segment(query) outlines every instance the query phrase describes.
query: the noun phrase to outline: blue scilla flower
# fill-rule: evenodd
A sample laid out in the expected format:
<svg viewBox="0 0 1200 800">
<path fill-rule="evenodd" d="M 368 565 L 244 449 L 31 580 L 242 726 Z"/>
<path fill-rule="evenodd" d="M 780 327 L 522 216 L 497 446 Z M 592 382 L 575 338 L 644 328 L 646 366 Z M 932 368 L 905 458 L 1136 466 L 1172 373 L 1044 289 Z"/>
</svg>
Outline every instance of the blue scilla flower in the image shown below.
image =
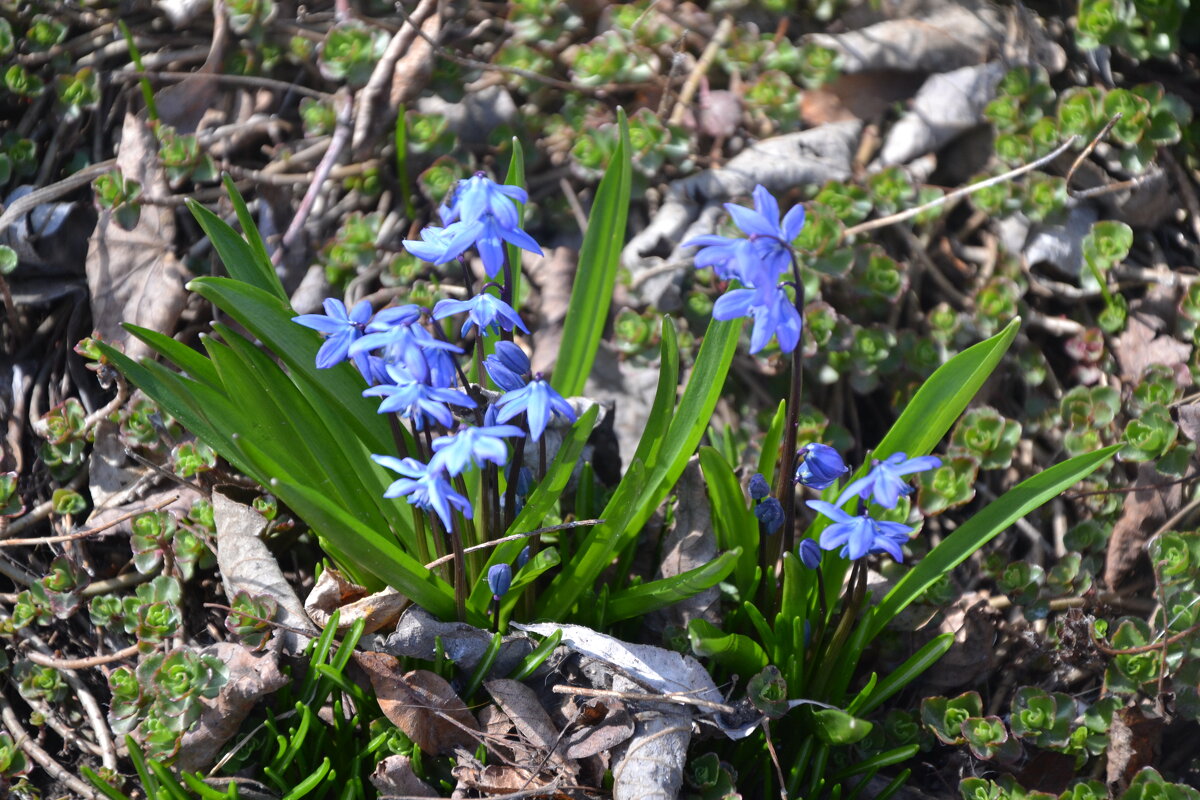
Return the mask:
<svg viewBox="0 0 1200 800">
<path fill-rule="evenodd" d="M 894 508 L 901 494 L 910 494 L 913 490 L 904 480 L 904 476 L 939 467 L 943 464 L 937 456 L 924 456 L 909 458 L 902 451 L 891 455 L 884 460 L 875 460 L 871 469 L 867 475 L 852 482 L 843 489 L 836 501 L 836 505 L 841 506 L 855 494 L 864 500 L 871 498 L 876 503 L 886 508 Z"/>
<path fill-rule="evenodd" d="M 456 228 L 442 255 L 442 260 L 447 261 L 460 255 L 473 244 L 478 251 L 483 262 L 485 272 L 489 278 L 496 278 L 503 267 L 505 259 L 504 243 L 507 242 L 537 255 L 542 255 L 543 251 L 535 240 L 523 230 L 517 227 L 507 227 L 501 223 L 495 214 L 487 213 L 475 221 L 461 221 L 450 226 Z"/>
<path fill-rule="evenodd" d="M 785 513 L 782 505 L 779 500 L 773 497 L 767 497 L 755 506 L 754 513 L 766 533 L 770 535 L 776 533 L 785 521 Z"/>
<path fill-rule="evenodd" d="M 518 389 L 506 393 L 496 403 L 498 411 L 497 417 L 500 422 L 506 422 L 523 413 L 526 413 L 531 440 L 535 441 L 540 439 L 553 414 L 561 415 L 573 424 L 577 418 L 575 412 L 568 402 L 543 379 L 539 373 L 530 383 Z"/>
<path fill-rule="evenodd" d="M 366 327 L 364 335 L 352 343 L 349 351 L 352 356 L 362 353 L 412 344 L 409 339 L 424 311 L 423 307 L 413 304 L 408 304 L 380 310 Z"/>
<path fill-rule="evenodd" d="M 476 402 L 463 392 L 447 388 L 431 386 L 415 379 L 402 366 L 388 363 L 387 372 L 394 383 L 376 385 L 364 390 L 363 396 L 380 396 L 385 398 L 380 404 L 378 413 L 397 412 L 406 419 L 410 419 L 418 430 L 423 430 L 425 426 L 435 422 L 449 429 L 454 423 L 453 415 L 447 405 L 453 405 L 465 408 L 476 408 Z"/>
<path fill-rule="evenodd" d="M 460 510 L 467 519 L 472 518 L 472 508 L 468 500 L 453 489 L 444 470 L 435 469 L 412 458 L 402 459 L 390 456 L 371 455 L 375 462 L 403 476 L 391 484 L 383 495 L 388 498 L 406 497 L 409 504 L 435 512 L 448 530 L 451 526 L 452 507 Z"/>
<path fill-rule="evenodd" d="M 474 324 L 482 331 L 490 330 L 498 335 L 500 330 L 511 331 L 517 328 L 528 334 L 528 329 L 512 306 L 492 294 L 484 291 L 467 300 L 441 300 L 435 306 L 432 313 L 433 319 L 438 320 L 456 314 L 466 312 L 468 317 L 461 330 L 461 335 L 465 335 Z"/>
<path fill-rule="evenodd" d="M 798 556 L 803 565 L 809 569 L 817 569 L 820 565 L 822 557 L 822 552 L 816 541 L 809 539 L 804 539 L 800 544 L 798 548 Z"/>
<path fill-rule="evenodd" d="M 504 439 L 508 437 L 524 437 L 524 432 L 514 425 L 497 425 L 493 426 L 464 426 L 453 434 L 434 439 L 432 443 L 434 454 L 429 464 L 443 467 L 452 477 L 461 474 L 472 465 L 481 467 L 488 462 L 502 467 L 508 460 L 508 449 Z"/>
<path fill-rule="evenodd" d="M 353 343 L 364 335 L 368 323 L 372 315 L 372 308 L 369 302 L 363 301 L 354 306 L 348 313 L 344 302 L 333 298 L 327 298 L 323 302 L 325 314 L 311 314 L 299 315 L 292 318 L 294 322 L 328 335 L 317 354 L 315 362 L 318 368 L 329 368 L 345 360 Z M 355 363 L 365 375 L 368 366 L 365 361 L 355 357 Z"/>
<path fill-rule="evenodd" d="M 697 246 L 703 248 L 696 256 L 696 267 L 714 266 L 723 278 L 736 277 L 744 283 L 760 284 L 765 283 L 773 284 L 790 266 L 792 258 L 790 244 L 800 233 L 804 225 L 805 211 L 802 205 L 795 205 L 781 221 L 778 203 L 765 187 L 757 185 L 752 194 L 755 206 L 754 210 L 732 203 L 724 204 L 734 222 L 747 236 L 746 240 L 716 235 L 706 235 L 684 242 L 683 246 Z"/>
<path fill-rule="evenodd" d="M 523 204 L 529 200 L 526 190 L 517 186 L 495 183 L 482 172 L 476 172 L 471 178 L 459 180 L 454 197 L 448 206 L 443 206 L 441 212 L 443 222 L 449 223 L 460 219 L 467 222 L 479 220 L 488 214 L 495 216 L 500 225 L 506 228 L 515 228 L 520 224 L 514 201 Z"/>
<path fill-rule="evenodd" d="M 513 576 L 511 566 L 505 563 L 490 566 L 487 575 L 487 582 L 493 596 L 493 600 L 499 600 L 503 595 L 507 593 L 511 585 Z"/>
<path fill-rule="evenodd" d="M 840 550 L 840 555 L 844 558 L 855 560 L 871 553 L 888 553 L 898 562 L 903 562 L 902 545 L 906 542 L 914 529 L 896 522 L 878 521 L 866 514 L 852 515 L 831 503 L 819 500 L 808 500 L 807 505 L 833 521 L 821 534 L 819 541 L 820 547 L 825 550 Z"/>
<path fill-rule="evenodd" d="M 749 491 L 751 499 L 757 501 L 764 499 L 770 494 L 770 487 L 764 476 L 760 473 L 755 473 L 752 477 L 749 483 Z"/>
<path fill-rule="evenodd" d="M 825 489 L 849 471 L 838 451 L 827 445 L 819 443 L 809 443 L 800 448 L 797 453 L 799 461 L 795 471 L 795 482 L 819 490 Z"/>
<path fill-rule="evenodd" d="M 445 252 L 447 245 L 456 231 L 450 229 L 436 226 L 427 226 L 420 231 L 421 240 L 403 240 L 403 246 L 410 254 L 422 260 L 437 264 L 444 263 L 447 259 L 441 259 L 441 255 Z"/>
<path fill-rule="evenodd" d="M 525 376 L 530 370 L 531 366 L 529 358 L 519 346 L 511 342 L 501 341 L 496 343 L 495 350 L 484 361 L 484 366 L 494 383 L 506 392 L 518 390 L 525 386 Z"/>
<path fill-rule="evenodd" d="M 773 336 L 778 338 L 780 350 L 786 353 L 793 351 L 799 342 L 802 325 L 802 319 L 793 302 L 779 286 L 772 285 L 765 288 L 747 288 L 730 290 L 720 297 L 714 305 L 712 315 L 714 319 L 727 320 L 748 316 L 752 317 L 754 322 L 751 338 L 750 354 L 757 353 L 767 345 Z"/>
</svg>

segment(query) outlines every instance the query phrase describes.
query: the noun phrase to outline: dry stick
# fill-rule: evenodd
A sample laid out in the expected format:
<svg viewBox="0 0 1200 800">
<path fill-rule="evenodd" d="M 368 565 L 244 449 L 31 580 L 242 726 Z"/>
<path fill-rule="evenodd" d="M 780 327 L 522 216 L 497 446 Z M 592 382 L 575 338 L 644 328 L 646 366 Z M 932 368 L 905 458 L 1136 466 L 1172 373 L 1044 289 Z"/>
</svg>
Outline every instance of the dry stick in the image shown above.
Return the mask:
<svg viewBox="0 0 1200 800">
<path fill-rule="evenodd" d="M 1097 135 L 1088 144 L 1082 151 L 1072 164 L 1065 177 L 1065 185 L 1069 188 L 1072 179 L 1076 171 L 1091 154 L 1102 139 L 1121 118 L 1123 114 L 1117 113 L 1111 118 Z"/>
<path fill-rule="evenodd" d="M 116 167 L 116 158 L 88 166 L 57 182 L 35 190 L 14 201 L 0 213 L 0 232 L 6 231 L 16 220 L 33 210 L 37 206 L 54 200 L 79 188 Z"/>
<path fill-rule="evenodd" d="M 0 540 L 0 548 L 19 546 L 34 546 L 82 539 L 107 530 L 118 524 L 148 511 L 157 511 L 162 509 L 179 499 L 178 495 L 163 500 L 147 509 L 143 509 L 127 512 L 100 526 L 69 534 L 54 536 L 23 539 L 6 539 Z"/>
<path fill-rule="evenodd" d="M 668 125 L 680 125 L 693 98 L 709 68 L 734 28 L 732 16 L 726 15 L 719 24 L 712 39 L 708 44 L 681 88 L 679 95 L 668 121 Z"/>
<path fill-rule="evenodd" d="M 282 259 L 284 251 L 290 247 L 298 237 L 307 219 L 324 184 L 351 135 L 351 121 L 353 102 L 351 98 L 343 95 L 337 113 L 335 130 L 325 154 L 315 170 L 312 180 L 296 212 L 272 258 L 273 263 L 278 264 Z"/>
<path fill-rule="evenodd" d="M 916 207 L 880 218 L 861 223 L 844 230 L 841 239 L 843 241 L 857 234 L 889 226 L 907 220 L 927 211 L 994 185 L 1011 180 L 1051 162 L 1072 146 L 1078 137 L 1073 135 L 1052 152 L 1035 161 L 997 176 L 959 189 Z"/>
<path fill-rule="evenodd" d="M 356 97 L 359 112 L 354 127 L 351 150 L 356 153 L 365 146 L 374 126 L 374 118 L 381 99 L 390 87 L 397 62 L 410 48 L 417 35 L 416 31 L 437 8 L 438 0 L 422 0 L 412 13 L 406 17 L 401 29 L 393 36 L 382 58 L 376 65 L 367 83 Z"/>
<path fill-rule="evenodd" d="M 48 518 L 53 512 L 55 506 L 53 498 L 40 504 L 21 517 L 12 522 L 5 531 L 5 537 L 13 536 L 36 523 Z M 81 469 L 64 488 L 72 490 L 77 490 L 86 482 L 89 471 Z"/>
<path fill-rule="evenodd" d="M 602 524 L 606 519 L 588 519 L 541 528 L 529 532 L 514 534 L 469 547 L 464 549 L 464 554 L 470 553 L 495 547 L 504 543 L 537 536 L 546 533 L 569 529 L 582 526 Z M 454 554 L 449 554 L 426 564 L 425 568 L 431 570 L 455 559 Z"/>
<path fill-rule="evenodd" d="M 37 651 L 26 652 L 25 656 L 31 661 L 41 666 L 54 668 L 63 671 L 86 669 L 130 658 L 137 656 L 139 646 L 135 644 L 118 651 L 111 653 L 84 658 L 66 659 L 58 659 Z"/>
<path fill-rule="evenodd" d="M 0 693 L 0 719 L 17 741 L 18 746 L 32 759 L 40 765 L 52 778 L 60 781 L 80 796 L 89 800 L 100 800 L 99 796 L 92 790 L 91 786 L 81 780 L 63 767 L 48 753 L 31 739 L 7 702 L 2 691 Z"/>
<path fill-rule="evenodd" d="M 334 95 L 287 81 L 261 77 L 212 73 L 205 75 L 206 79 L 210 79 L 218 83 L 284 92 L 291 92 L 320 100 L 330 100 Z M 150 71 L 116 70 L 106 73 L 111 79 L 125 82 L 145 79 L 176 83 L 194 77 L 201 73 L 181 71 Z"/>
<path fill-rule="evenodd" d="M 552 687 L 551 692 L 559 694 L 567 694 L 593 697 L 612 698 L 634 702 L 670 703 L 695 706 L 727 714 L 735 713 L 737 709 L 728 705 L 693 697 L 686 693 L 636 693 L 597 689 L 560 684 Z"/>
</svg>

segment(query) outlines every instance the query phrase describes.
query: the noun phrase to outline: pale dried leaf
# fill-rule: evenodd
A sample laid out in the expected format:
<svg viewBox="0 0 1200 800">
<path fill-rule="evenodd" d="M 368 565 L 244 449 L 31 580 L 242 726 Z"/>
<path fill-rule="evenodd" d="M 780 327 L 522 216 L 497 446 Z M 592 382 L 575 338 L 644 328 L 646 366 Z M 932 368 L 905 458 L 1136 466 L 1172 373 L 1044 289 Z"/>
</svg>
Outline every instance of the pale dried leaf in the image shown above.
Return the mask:
<svg viewBox="0 0 1200 800">
<path fill-rule="evenodd" d="M 982 54 L 986 54 L 1005 39 L 1005 29 L 995 9 L 981 4 L 972 8 L 952 2 L 933 8 L 921 17 L 883 21 L 859 30 L 836 34 L 817 33 L 806 36 L 804 40 L 836 51 L 842 56 L 842 70 L 847 73 L 887 69 L 927 72 L 944 72 L 979 63 Z"/>
<path fill-rule="evenodd" d="M 1190 404 L 1176 407 L 1175 411 L 1180 431 L 1193 442 L 1200 442 L 1200 403 L 1192 403 Z"/>
<path fill-rule="evenodd" d="M 613 752 L 613 800 L 675 800 L 682 786 L 684 768 L 692 727 L 692 715 L 688 711 L 660 707 L 659 711 L 648 711 L 638 716 L 632 737 Z M 612 685 L 615 691 L 638 692 L 641 687 L 617 674 Z"/>
<path fill-rule="evenodd" d="M 386 717 L 426 752 L 435 755 L 450 755 L 458 747 L 474 749 L 478 742 L 479 725 L 449 683 L 435 673 L 425 670 L 417 670 L 404 675 L 400 675 L 398 658 L 383 653 L 355 652 L 352 658 L 368 675 L 382 711 Z"/>
<path fill-rule="evenodd" d="M 294 653 L 302 651 L 309 638 L 289 628 L 318 633 L 317 629 L 309 619 L 300 600 L 283 575 L 276 559 L 260 538 L 269 522 L 248 505 L 234 500 L 221 488 L 212 495 L 216 530 L 218 567 L 227 597 L 233 598 L 240 590 L 255 595 L 269 595 L 279 604 L 276 619 L 283 627 L 278 632 L 285 652 Z"/>
<path fill-rule="evenodd" d="M 349 581 L 336 570 L 327 568 L 320 576 L 304 602 L 305 611 L 313 622 L 322 630 L 326 627 L 334 610 L 339 610 L 337 631 L 344 631 L 361 619 L 365 622 L 364 634 L 369 634 L 384 628 L 394 626 L 408 600 L 390 587 L 370 595 L 366 594 L 367 589 Z"/>
<path fill-rule="evenodd" d="M 1138 771 L 1154 764 L 1161 741 L 1165 724 L 1163 719 L 1146 715 L 1137 707 L 1120 708 L 1114 713 L 1108 733 L 1108 745 L 1106 751 L 1106 781 L 1115 798 L 1125 790 Z"/>
<path fill-rule="evenodd" d="M 609 751 L 631 737 L 634 731 L 634 721 L 620 700 L 610 699 L 603 700 L 595 699 L 585 705 L 568 734 L 564 739 L 562 749 L 568 759 L 581 759 Z M 592 722 L 589 717 L 596 713 L 604 714 L 598 722 Z"/>
<path fill-rule="evenodd" d="M 466 673 L 473 672 L 489 647 L 493 634 L 465 623 L 455 622 L 442 622 L 420 607 L 411 604 L 403 613 L 394 633 L 387 638 L 384 647 L 387 652 L 398 656 L 432 660 L 437 652 L 437 639 L 441 640 L 444 655 Z M 510 635 L 504 638 L 491 674 L 498 675 L 509 675 L 532 650 L 533 646 L 527 637 Z"/>
<path fill-rule="evenodd" d="M 1160 525 L 1180 508 L 1182 500 L 1182 488 L 1177 482 L 1164 487 L 1165 478 L 1155 470 L 1153 462 L 1140 464 L 1134 487 L 1145 487 L 1126 495 L 1121 516 L 1114 525 L 1108 543 L 1104 573 L 1105 584 L 1112 590 L 1127 578 L 1144 552 L 1146 543 Z"/>
<path fill-rule="evenodd" d="M 890 128 L 881 150 L 879 164 L 885 166 L 906 163 L 914 158 L 937 150 L 950 141 L 983 121 L 983 109 L 994 95 L 995 86 L 1008 68 L 996 61 L 985 64 L 969 66 L 943 74 L 935 74 L 928 79 L 914 98 L 911 108 Z"/>
<path fill-rule="evenodd" d="M 228 679 L 214 699 L 202 699 L 203 711 L 197 724 L 184 735 L 176 762 L 178 769 L 192 771 L 206 769 L 214 761 L 222 746 L 237 733 L 243 722 L 260 699 L 282 688 L 290 680 L 278 669 L 278 652 L 274 650 L 254 652 L 242 645 L 230 642 L 220 642 L 206 648 L 200 653 L 218 658 L 228 668 Z"/>
<path fill-rule="evenodd" d="M 1113 341 L 1113 353 L 1121 369 L 1122 376 L 1128 383 L 1137 383 L 1148 366 L 1155 365 L 1166 365 L 1176 371 L 1178 379 L 1186 380 L 1185 385 L 1191 385 L 1187 366 L 1193 347 L 1164 333 L 1157 336 L 1158 329 L 1162 327 L 1161 321 L 1132 312 L 1127 319 L 1126 329 Z"/>
<path fill-rule="evenodd" d="M 921 678 L 931 687 L 930 691 L 945 693 L 973 684 L 990 675 L 995 662 L 999 612 L 992 608 L 985 593 L 971 592 L 959 598 L 946 612 L 938 627 L 937 634 L 950 633 L 955 637 L 951 649 Z"/>
<path fill-rule="evenodd" d="M 692 457 L 686 466 L 676 487 L 677 501 L 672 525 L 662 546 L 663 555 L 656 577 L 660 579 L 670 578 L 711 562 L 717 555 L 717 544 L 712 522 L 707 489 L 700 467 L 699 457 Z M 692 619 L 699 618 L 715 624 L 718 620 L 717 607 L 719 588 L 712 587 L 653 614 L 647 621 L 653 628 L 661 630 L 668 626 L 686 627 Z"/>
<path fill-rule="evenodd" d="M 85 264 L 95 332 L 107 341 L 125 346 L 126 355 L 135 359 L 152 354 L 151 348 L 130 335 L 120 324 L 126 322 L 168 334 L 173 332 L 186 297 L 185 283 L 192 276 L 174 255 L 175 223 L 173 205 L 144 203 L 137 225 L 129 232 L 118 225 L 109 210 L 102 210 L 95 230 L 90 240 Z M 157 142 L 144 121 L 127 112 L 117 153 L 117 165 L 126 177 L 142 183 L 142 196 L 148 200 L 164 200 L 170 194 L 157 154 Z"/>
<path fill-rule="evenodd" d="M 517 681 L 509 679 L 497 679 L 484 682 L 484 686 L 497 704 L 509 718 L 518 731 L 529 743 L 542 750 L 547 751 L 555 749 L 559 738 L 557 730 L 549 715 L 540 703 L 536 694 L 532 689 Z"/>
<path fill-rule="evenodd" d="M 421 780 L 414 772 L 411 759 L 404 755 L 392 755 L 385 758 L 378 763 L 375 771 L 369 779 L 379 793 L 380 800 L 386 800 L 392 797 L 440 797 L 439 793 L 428 784 Z"/>
</svg>

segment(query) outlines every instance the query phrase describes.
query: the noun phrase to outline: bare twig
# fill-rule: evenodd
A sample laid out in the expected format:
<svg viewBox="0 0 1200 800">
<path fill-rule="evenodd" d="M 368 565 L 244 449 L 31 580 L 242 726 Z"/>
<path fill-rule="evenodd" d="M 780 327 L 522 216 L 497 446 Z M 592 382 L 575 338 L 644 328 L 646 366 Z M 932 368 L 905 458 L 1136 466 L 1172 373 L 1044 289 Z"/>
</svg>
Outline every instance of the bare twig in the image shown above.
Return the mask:
<svg viewBox="0 0 1200 800">
<path fill-rule="evenodd" d="M 61 659 L 36 651 L 29 651 L 25 655 L 29 660 L 41 666 L 54 668 L 63 671 L 91 668 L 135 657 L 138 653 L 138 645 L 134 644 L 116 652 L 83 658 L 69 659 Z"/>
<path fill-rule="evenodd" d="M 538 529 L 530 532 L 514 534 L 469 547 L 464 549 L 464 554 L 492 548 L 504 543 L 532 537 L 551 532 L 570 529 L 577 527 L 601 524 L 606 521 L 603 519 L 588 519 Z M 426 569 L 433 569 L 454 560 L 454 554 L 448 554 L 424 565 Z"/>
<path fill-rule="evenodd" d="M 708 44 L 682 86 L 668 121 L 668 125 L 680 125 L 694 96 L 710 66 L 726 42 L 734 27 L 732 16 L 726 15 L 718 25 L 712 39 Z"/>
<path fill-rule="evenodd" d="M 60 781 L 79 796 L 88 800 L 101 800 L 89 785 L 64 768 L 47 752 L 31 739 L 7 702 L 2 692 L 0 692 L 0 719 L 15 739 L 19 747 L 54 779 Z"/>
<path fill-rule="evenodd" d="M 1052 152 L 1035 161 L 986 180 L 963 187 L 921 205 L 877 219 L 867 221 L 844 230 L 841 239 L 845 240 L 860 233 L 885 227 L 907 220 L 927 211 L 994 185 L 1008 181 L 1034 170 L 1051 162 L 1072 146 L 1078 137 L 1073 135 Z"/>
<path fill-rule="evenodd" d="M 329 100 L 333 95 L 294 83 L 280 80 L 256 76 L 248 76 L 214 73 L 206 77 L 219 83 L 285 92 L 290 92 L 321 100 Z M 124 82 L 146 79 L 172 83 L 177 83 L 196 76 L 196 72 L 176 71 L 137 71 L 122 70 L 106 73 L 111 79 Z"/>
<path fill-rule="evenodd" d="M 111 159 L 88 166 L 57 182 L 35 190 L 14 201 L 0 213 L 0 232 L 4 231 L 18 219 L 31 211 L 39 205 L 52 201 L 89 183 L 96 178 L 112 170 L 116 165 L 116 159 Z"/>
<path fill-rule="evenodd" d="M 685 693 L 637 693 L 587 688 L 560 684 L 552 687 L 552 692 L 560 694 L 569 694 L 593 697 L 609 697 L 631 702 L 671 703 L 694 706 L 728 714 L 734 713 L 737 709 L 728 705 L 700 699 Z"/>
<path fill-rule="evenodd" d="M 1111 118 L 1097 135 L 1088 144 L 1082 151 L 1072 164 L 1065 177 L 1065 183 L 1069 190 L 1070 184 L 1075 173 L 1082 164 L 1091 154 L 1102 139 L 1111 129 L 1115 123 L 1121 119 L 1122 115 L 1118 113 Z"/>
<path fill-rule="evenodd" d="M 6 537 L 16 536 L 20 532 L 49 517 L 54 512 L 54 500 L 52 498 L 40 504 L 10 524 L 5 532 Z M 67 484 L 65 488 L 75 491 L 81 488 L 87 480 L 88 474 L 87 469 L 81 469 Z"/>
<path fill-rule="evenodd" d="M 0 547 L 33 546 L 69 541 L 85 538 L 110 529 L 118 524 L 148 511 L 157 511 L 162 509 L 179 499 L 178 495 L 160 501 L 147 509 L 142 509 L 128 512 L 102 525 L 73 533 L 55 536 L 21 539 L 6 539 L 0 540 Z"/>
</svg>

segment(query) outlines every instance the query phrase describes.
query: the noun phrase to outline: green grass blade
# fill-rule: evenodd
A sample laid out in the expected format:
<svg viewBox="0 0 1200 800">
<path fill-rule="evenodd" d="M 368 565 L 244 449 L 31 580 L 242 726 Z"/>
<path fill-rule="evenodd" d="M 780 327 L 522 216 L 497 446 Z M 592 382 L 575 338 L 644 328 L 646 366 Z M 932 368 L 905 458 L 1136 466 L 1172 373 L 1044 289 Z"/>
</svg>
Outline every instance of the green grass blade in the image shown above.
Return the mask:
<svg viewBox="0 0 1200 800">
<path fill-rule="evenodd" d="M 673 416 L 680 368 L 678 343 L 675 325 L 670 316 L 662 318 L 659 375 L 655 397 L 642 434 L 635 452 L 630 461 L 639 460 L 645 463 L 652 463 L 657 456 Z"/>
<path fill-rule="evenodd" d="M 757 643 L 749 637 L 738 633 L 726 633 L 714 625 L 700 618 L 690 620 L 688 627 L 688 635 L 693 652 L 697 655 L 709 657 L 735 674 L 743 680 L 747 680 L 762 670 L 768 663 L 767 655 Z"/>
<path fill-rule="evenodd" d="M 773 485 L 776 467 L 779 461 L 779 452 L 785 423 L 786 401 L 781 400 L 767 433 L 763 440 L 758 462 L 757 472 L 763 475 L 769 485 Z M 791 463 L 783 465 L 785 472 L 791 470 Z"/>
<path fill-rule="evenodd" d="M 610 595 L 607 607 L 606 622 L 610 623 L 646 614 L 689 598 L 720 583 L 734 570 L 741 552 L 739 548 L 721 554 L 708 563 L 671 577 L 653 581 L 618 591 Z"/>
<path fill-rule="evenodd" d="M 631 147 L 625 111 L 618 109 L 620 135 L 618 147 L 598 187 L 579 256 L 578 268 L 565 321 L 561 345 L 551 382 L 553 387 L 564 396 L 580 395 L 590 372 L 607 318 L 625 236 L 632 184 Z"/>
<path fill-rule="evenodd" d="M 394 129 L 395 162 L 397 181 L 404 208 L 405 216 L 411 220 L 415 218 L 415 211 L 412 200 L 412 185 L 408 167 L 409 151 L 406 112 L 402 106 L 398 111 Z"/>
<path fill-rule="evenodd" d="M 948 573 L 986 543 L 1021 518 L 1093 472 L 1118 451 L 1122 445 L 1112 445 L 1098 451 L 1077 456 L 1053 466 L 1023 481 L 973 516 L 942 541 L 931 551 L 889 591 L 870 618 L 859 624 L 870 624 L 868 640 L 874 638 L 886 624 L 917 598 L 941 576 Z"/>
<path fill-rule="evenodd" d="M 954 633 L 945 633 L 934 638 L 898 667 L 894 669 L 881 681 L 869 691 L 862 693 L 846 708 L 847 712 L 857 716 L 865 716 L 922 674 L 942 657 L 954 643 Z"/>
<path fill-rule="evenodd" d="M 124 322 L 123 327 L 193 378 L 214 387 L 220 386 L 220 380 L 211 361 L 201 353 L 159 332 Z"/>
<path fill-rule="evenodd" d="M 235 279 L 255 287 L 286 303 L 286 297 L 280 298 L 282 287 L 273 269 L 265 269 L 255 256 L 254 250 L 235 230 L 214 213 L 190 197 L 185 202 L 195 218 L 208 237 L 230 276 Z"/>
<path fill-rule="evenodd" d="M 223 176 L 224 185 L 229 195 L 237 217 L 242 228 L 244 238 L 249 247 L 255 262 L 256 270 L 267 286 L 262 286 L 284 301 L 289 300 L 255 223 L 244 200 L 230 176 L 227 174 Z"/>
<path fill-rule="evenodd" d="M 734 573 L 734 582 L 743 597 L 748 597 L 755 581 L 755 574 L 758 567 L 759 526 L 752 510 L 748 508 L 738 479 L 730 466 L 716 449 L 709 447 L 701 447 L 699 457 L 711 505 L 713 526 L 717 536 L 718 547 L 723 550 L 742 549 Z"/>
<path fill-rule="evenodd" d="M 505 184 L 526 188 L 524 152 L 519 139 L 515 136 L 511 138 L 512 146 L 512 155 L 504 182 Z M 506 247 L 507 257 L 511 266 L 511 281 L 510 292 L 513 308 L 519 311 L 521 298 L 521 256 L 522 250 L 515 245 L 509 243 Z M 523 210 L 518 204 L 518 223 L 524 217 Z"/>
</svg>

